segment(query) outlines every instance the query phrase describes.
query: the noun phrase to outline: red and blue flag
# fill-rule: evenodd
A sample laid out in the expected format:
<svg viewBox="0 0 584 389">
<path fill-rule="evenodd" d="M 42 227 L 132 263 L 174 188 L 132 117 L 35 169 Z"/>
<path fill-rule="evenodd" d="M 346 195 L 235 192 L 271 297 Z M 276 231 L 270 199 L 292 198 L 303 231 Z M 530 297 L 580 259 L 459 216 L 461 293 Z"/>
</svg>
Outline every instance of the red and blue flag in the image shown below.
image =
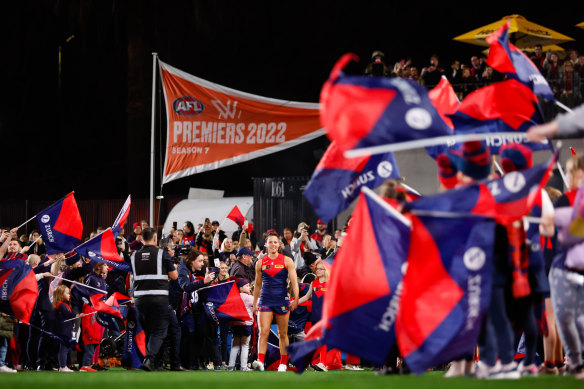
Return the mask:
<svg viewBox="0 0 584 389">
<path fill-rule="evenodd" d="M 72 249 L 81 241 L 83 230 L 83 226 L 81 218 L 73 192 L 67 195 L 38 214 L 36 217 L 43 240 L 48 254 L 67 253 Z"/>
<path fill-rule="evenodd" d="M 403 266 L 408 252 L 410 231 L 409 221 L 371 191 L 365 188 L 359 197 L 348 233 L 336 256 L 324 300 L 322 320 L 311 329 L 304 342 L 289 346 L 291 358 L 301 372 L 310 359 L 310 354 L 323 343 L 329 348 L 336 348 L 380 365 L 382 364 L 395 340 L 394 322 L 399 302 Z M 355 265 L 355 252 L 360 253 L 359 265 Z"/>
<path fill-rule="evenodd" d="M 124 313 L 128 312 L 124 309 L 122 313 L 122 308 L 119 304 L 124 304 L 130 301 L 130 298 L 118 292 L 115 292 L 105 300 L 106 296 L 105 294 L 93 294 L 90 298 L 93 308 L 97 311 L 96 320 L 100 325 L 118 331 L 120 330 L 115 318 L 124 319 Z"/>
<path fill-rule="evenodd" d="M 238 226 L 243 227 L 245 223 L 245 218 L 241 212 L 237 205 L 230 211 L 230 213 L 225 217 L 236 223 Z M 248 222 L 248 225 L 246 230 L 250 235 L 253 230 L 253 224 Z"/>
<path fill-rule="evenodd" d="M 130 264 L 126 262 L 119 256 L 115 242 L 112 229 L 109 228 L 74 249 L 80 254 L 95 261 L 106 263 L 114 268 L 126 272 L 131 272 L 131 268 Z"/>
<path fill-rule="evenodd" d="M 129 195 L 126 200 L 123 206 L 115 220 L 112 226 L 112 231 L 115 239 L 123 229 L 128 217 L 130 212 L 131 200 L 131 195 Z"/>
<path fill-rule="evenodd" d="M 546 184 L 552 172 L 557 160 L 558 153 L 556 151 L 548 163 L 541 164 L 525 170 L 511 172 L 500 178 L 476 182 L 469 185 L 430 196 L 426 196 L 407 204 L 407 208 L 420 211 L 456 213 L 463 214 L 472 214 L 495 218 L 499 223 L 506 224 L 528 215 L 530 211 L 537 201 L 540 191 Z"/>
<path fill-rule="evenodd" d="M 454 114 L 450 115 L 457 134 L 471 133 L 505 132 L 524 132 L 534 124 L 539 124 L 543 122 L 537 97 L 530 88 L 519 81 L 514 79 L 509 79 L 480 88 L 470 93 L 462 102 Z"/>
<path fill-rule="evenodd" d="M 14 316 L 21 321 L 28 324 L 38 296 L 38 288 L 35 275 L 31 267 L 25 261 L 19 260 L 12 260 L 0 261 L 0 302 L 7 302 Z M 5 313 L 11 313 L 7 308 Z M 2 307 L 4 312 L 4 305 L 0 304 Z"/>
<path fill-rule="evenodd" d="M 397 179 L 401 177 L 394 155 L 390 152 L 363 157 L 345 158 L 342 151 L 338 147 L 334 140 L 329 146 L 316 168 L 304 192 L 304 196 L 311 204 L 315 212 L 326 223 L 347 208 L 359 194 L 362 186 L 374 188 L 391 178 Z"/>
<path fill-rule="evenodd" d="M 554 94 L 546 79 L 540 72 L 536 65 L 520 50 L 516 46 L 509 42 L 509 22 L 502 26 L 493 33 L 486 37 L 486 41 L 490 44 L 489 53 L 487 60 L 487 64 L 497 71 L 506 75 L 510 78 L 516 79 L 531 89 L 535 95 L 542 96 L 549 100 L 554 100 Z"/>
<path fill-rule="evenodd" d="M 146 338 L 145 333 L 139 321 L 138 312 L 136 307 L 129 307 L 126 319 L 126 331 L 124 341 L 124 348 L 122 358 L 122 364 L 124 367 L 137 369 L 141 368 L 146 352 Z"/>
<path fill-rule="evenodd" d="M 247 321 L 252 320 L 240 295 L 239 289 L 234 280 L 202 288 L 195 292 L 195 300 L 203 307 L 205 312 L 209 319 L 215 322 L 225 322 L 238 320 L 241 321 Z"/>
<path fill-rule="evenodd" d="M 399 349 L 409 367 L 416 373 L 421 373 L 441 363 L 472 355 L 479 333 L 483 316 L 489 305 L 492 281 L 491 272 L 495 225 L 493 220 L 479 217 L 447 218 L 424 216 L 412 216 L 413 226 L 409 248 L 407 270 L 404 276 L 400 304 L 396 319 L 395 327 Z"/>
<path fill-rule="evenodd" d="M 321 122 L 329 138 L 337 143 L 338 148 L 342 151 L 441 136 L 450 135 L 450 129 L 440 116 L 428 97 L 428 93 L 424 87 L 413 81 L 397 78 L 354 76 L 345 75 L 342 70 L 350 61 L 359 59 L 353 54 L 346 54 L 336 64 L 321 91 L 320 102 L 320 110 Z"/>
</svg>

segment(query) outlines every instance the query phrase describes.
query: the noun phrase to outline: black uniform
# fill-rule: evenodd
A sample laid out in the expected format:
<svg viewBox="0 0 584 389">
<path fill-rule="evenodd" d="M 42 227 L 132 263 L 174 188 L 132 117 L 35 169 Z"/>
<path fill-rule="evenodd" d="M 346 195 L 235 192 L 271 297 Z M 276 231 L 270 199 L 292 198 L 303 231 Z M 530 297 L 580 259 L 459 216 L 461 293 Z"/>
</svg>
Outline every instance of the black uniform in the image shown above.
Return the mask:
<svg viewBox="0 0 584 389">
<path fill-rule="evenodd" d="M 159 351 L 167 334 L 167 329 L 170 322 L 168 273 L 175 270 L 173 262 L 168 252 L 151 245 L 146 245 L 131 256 L 131 262 L 134 278 L 134 296 L 140 322 L 145 331 L 147 352 L 143 366 L 146 370 L 155 370 L 155 358 Z"/>
</svg>

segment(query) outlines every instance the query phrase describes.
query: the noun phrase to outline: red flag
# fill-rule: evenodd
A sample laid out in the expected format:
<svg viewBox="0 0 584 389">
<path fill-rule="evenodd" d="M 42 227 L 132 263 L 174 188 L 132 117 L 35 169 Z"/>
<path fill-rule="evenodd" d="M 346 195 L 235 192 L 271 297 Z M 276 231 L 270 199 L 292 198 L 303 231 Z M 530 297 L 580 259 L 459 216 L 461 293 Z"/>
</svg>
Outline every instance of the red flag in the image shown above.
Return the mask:
<svg viewBox="0 0 584 389">
<path fill-rule="evenodd" d="M 18 319 L 25 323 L 29 323 L 32 312 L 38 296 L 38 289 L 35 275 L 31 267 L 21 260 L 10 260 L 0 262 L 0 287 L 2 291 L 0 295 L 0 300 L 8 300 L 14 314 Z"/>
<path fill-rule="evenodd" d="M 226 217 L 236 223 L 238 226 L 243 227 L 245 223 L 246 220 L 237 206 L 234 206 L 234 207 Z M 253 224 L 248 222 L 248 225 L 246 230 L 250 235 L 253 230 Z"/>
<path fill-rule="evenodd" d="M 460 103 L 452 86 L 446 77 L 442 76 L 441 80 L 438 85 L 429 91 L 428 95 L 432 103 L 445 123 L 452 129 L 455 129 L 451 119 L 447 115 L 455 113 Z"/>
</svg>

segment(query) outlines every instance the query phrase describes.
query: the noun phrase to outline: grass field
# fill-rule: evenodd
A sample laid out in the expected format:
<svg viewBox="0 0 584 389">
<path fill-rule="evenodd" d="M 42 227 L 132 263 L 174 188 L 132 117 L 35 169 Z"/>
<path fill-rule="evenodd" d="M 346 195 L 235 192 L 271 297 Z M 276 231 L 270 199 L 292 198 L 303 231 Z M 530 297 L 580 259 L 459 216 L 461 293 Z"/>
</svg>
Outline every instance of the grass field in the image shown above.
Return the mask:
<svg viewBox="0 0 584 389">
<path fill-rule="evenodd" d="M 309 372 L 299 375 L 292 372 L 283 373 L 271 372 L 214 372 L 210 371 L 182 372 L 158 372 L 128 371 L 118 368 L 103 372 L 89 373 L 25 372 L 14 374 L 0 374 L 0 389 L 23 388 L 31 389 L 42 388 L 72 388 L 83 389 L 98 388 L 102 389 L 125 388 L 155 389 L 198 388 L 211 389 L 215 388 L 250 389 L 304 389 L 308 388 L 329 389 L 372 389 L 377 388 L 414 389 L 472 389 L 476 388 L 517 389 L 555 389 L 584 388 L 584 382 L 576 380 L 572 377 L 549 376 L 533 377 L 512 381 L 489 381 L 466 378 L 444 379 L 441 372 L 434 372 L 419 376 L 377 376 L 371 372 L 331 371 L 327 373 Z"/>
</svg>

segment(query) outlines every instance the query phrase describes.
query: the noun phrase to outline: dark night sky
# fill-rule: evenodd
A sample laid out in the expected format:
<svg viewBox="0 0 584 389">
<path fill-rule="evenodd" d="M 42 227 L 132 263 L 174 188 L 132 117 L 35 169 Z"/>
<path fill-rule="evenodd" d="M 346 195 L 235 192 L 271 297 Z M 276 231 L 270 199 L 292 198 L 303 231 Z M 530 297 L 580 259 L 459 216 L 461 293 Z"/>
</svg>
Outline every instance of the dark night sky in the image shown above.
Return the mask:
<svg viewBox="0 0 584 389">
<path fill-rule="evenodd" d="M 539 8 L 531 1 L 458 2 L 450 6 L 445 2 L 352 2 L 348 7 L 337 1 L 282 1 L 260 2 L 234 1 L 164 1 L 144 0 L 40 1 L 2 2 L 0 13 L 0 30 L 2 39 L 0 129 L 4 158 L 5 176 L 0 185 L 0 198 L 56 199 L 74 189 L 79 199 L 124 198 L 130 193 L 137 198 L 148 197 L 152 52 L 158 52 L 161 60 L 196 76 L 242 91 L 285 100 L 317 102 L 321 87 L 335 61 L 346 52 L 356 52 L 363 60 L 352 70 L 362 71 L 374 49 L 383 50 L 391 65 L 402 58 L 412 57 L 416 66 L 423 67 L 432 53 L 439 53 L 444 68 L 455 58 L 469 63 L 469 57 L 482 51 L 479 47 L 453 41 L 452 37 L 514 13 L 575 38 L 574 47 L 584 51 L 584 31 L 573 26 L 584 20 L 580 13 L 569 11 L 581 9 L 581 1 L 561 2 L 562 9 L 555 10 L 551 4 Z M 252 176 L 310 175 L 328 142 L 321 138 L 284 152 L 245 163 L 181 179 L 164 186 L 164 194 L 185 197 L 189 186 L 226 190 L 228 194 L 252 194 Z M 61 69 L 59 78 L 59 46 L 62 54 Z"/>
</svg>

